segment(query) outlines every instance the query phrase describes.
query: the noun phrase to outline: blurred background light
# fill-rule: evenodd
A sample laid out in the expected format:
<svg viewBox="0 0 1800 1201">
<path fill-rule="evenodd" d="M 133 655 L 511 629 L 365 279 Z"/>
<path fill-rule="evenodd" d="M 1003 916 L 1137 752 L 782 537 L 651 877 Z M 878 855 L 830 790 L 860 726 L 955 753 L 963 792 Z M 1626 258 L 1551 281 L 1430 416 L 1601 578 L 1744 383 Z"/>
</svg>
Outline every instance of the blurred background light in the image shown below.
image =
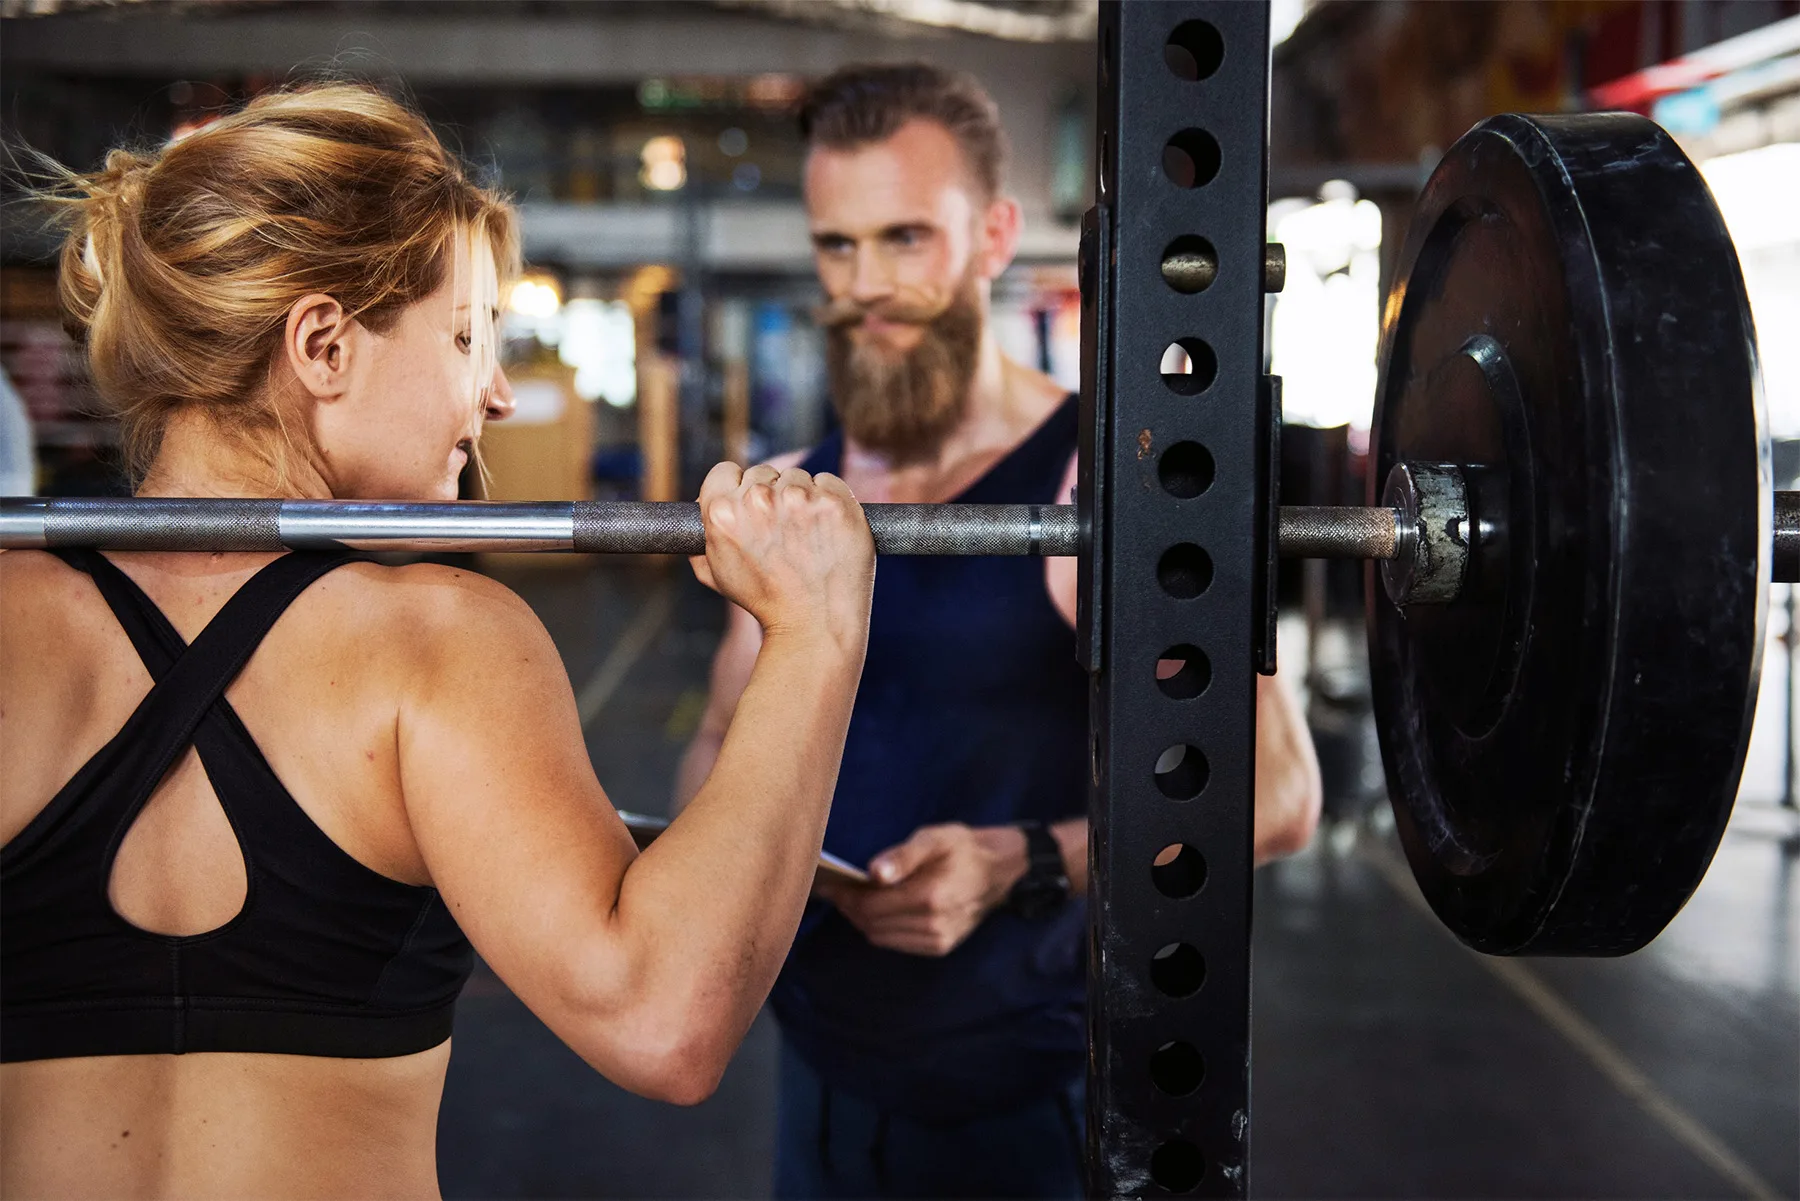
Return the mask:
<svg viewBox="0 0 1800 1201">
<path fill-rule="evenodd" d="M 1286 40 L 1293 32 L 1308 9 L 1307 0 L 1271 0 L 1269 9 L 1270 13 L 1270 46 L 1275 46 Z"/>
<path fill-rule="evenodd" d="M 1268 225 L 1273 240 L 1287 247 L 1288 270 L 1285 289 L 1275 298 L 1270 326 L 1271 372 L 1283 378 L 1283 411 L 1287 422 L 1324 428 L 1347 425 L 1366 431 L 1372 417 L 1379 332 L 1381 213 L 1376 203 L 1358 197 L 1350 184 L 1335 180 L 1321 187 L 1319 201 L 1283 200 L 1271 206 Z"/>
<path fill-rule="evenodd" d="M 618 409 L 632 405 L 637 398 L 636 328 L 628 303 L 584 297 L 570 300 L 562 309 L 563 326 L 557 354 L 563 364 L 576 369 L 572 385 L 577 396 L 586 401 L 602 400 Z"/>
<path fill-rule="evenodd" d="M 1800 221 L 1795 218 L 1795 205 L 1800 202 L 1800 143 L 1788 141 L 1707 159 L 1700 168 L 1719 206 L 1738 252 L 1756 328 L 1771 434 L 1778 438 L 1800 437 L 1800 316 Z"/>
<path fill-rule="evenodd" d="M 658 191 L 673 191 L 684 187 L 687 177 L 685 145 L 680 138 L 672 135 L 659 135 L 646 141 L 641 151 L 640 180 L 646 188 Z"/>
<path fill-rule="evenodd" d="M 561 305 L 560 291 L 553 277 L 540 274 L 528 274 L 517 281 L 509 295 L 508 307 L 512 312 L 528 318 L 540 319 L 554 317 Z"/>
</svg>

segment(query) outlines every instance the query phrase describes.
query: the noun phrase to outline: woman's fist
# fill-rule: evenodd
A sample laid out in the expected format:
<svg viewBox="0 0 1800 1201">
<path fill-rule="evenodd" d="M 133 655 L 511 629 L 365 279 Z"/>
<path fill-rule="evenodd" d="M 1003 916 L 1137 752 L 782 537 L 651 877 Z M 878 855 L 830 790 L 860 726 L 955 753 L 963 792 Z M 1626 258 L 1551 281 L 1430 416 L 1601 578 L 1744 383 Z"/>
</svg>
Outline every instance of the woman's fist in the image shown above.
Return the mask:
<svg viewBox="0 0 1800 1201">
<path fill-rule="evenodd" d="M 865 516 L 847 485 L 835 475 L 760 465 L 743 470 L 728 462 L 712 468 L 701 488 L 699 502 L 706 533 L 706 554 L 692 559 L 696 576 L 756 617 L 766 634 L 791 633 L 828 636 L 842 649 L 860 657 L 865 645 L 875 563 L 872 539 Z"/>
</svg>

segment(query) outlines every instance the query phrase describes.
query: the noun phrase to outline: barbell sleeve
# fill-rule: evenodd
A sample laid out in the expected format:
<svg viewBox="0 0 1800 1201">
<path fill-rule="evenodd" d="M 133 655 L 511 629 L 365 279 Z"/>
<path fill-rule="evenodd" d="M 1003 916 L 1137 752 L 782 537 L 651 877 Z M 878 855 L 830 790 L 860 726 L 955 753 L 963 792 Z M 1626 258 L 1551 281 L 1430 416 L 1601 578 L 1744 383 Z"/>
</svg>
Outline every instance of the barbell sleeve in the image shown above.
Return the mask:
<svg viewBox="0 0 1800 1201">
<path fill-rule="evenodd" d="M 1777 491 L 1774 495 L 1774 510 L 1771 578 L 1774 582 L 1791 583 L 1800 582 L 1800 491 Z"/>
<path fill-rule="evenodd" d="M 1403 515 L 1398 509 L 1384 507 L 1282 506 L 1279 513 L 1278 535 L 1280 555 L 1293 558 L 1358 559 L 1393 559 L 1399 554 L 1406 537 Z"/>
</svg>

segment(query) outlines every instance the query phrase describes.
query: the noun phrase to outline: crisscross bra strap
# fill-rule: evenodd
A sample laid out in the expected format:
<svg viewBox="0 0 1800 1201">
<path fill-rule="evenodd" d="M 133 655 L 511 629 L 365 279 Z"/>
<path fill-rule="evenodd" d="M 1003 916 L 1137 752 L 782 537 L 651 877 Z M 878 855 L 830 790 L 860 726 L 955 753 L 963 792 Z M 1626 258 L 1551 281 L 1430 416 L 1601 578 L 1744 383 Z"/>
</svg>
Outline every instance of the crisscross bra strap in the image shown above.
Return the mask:
<svg viewBox="0 0 1800 1201">
<path fill-rule="evenodd" d="M 195 731 L 286 608 L 315 580 L 358 556 L 350 552 L 292 552 L 271 562 L 239 588 L 195 639 L 183 650 L 178 632 L 120 569 L 94 552 L 62 552 L 65 561 L 91 575 L 142 657 L 155 683 L 116 736 L 20 835 L 7 845 L 1 858 L 10 866 L 49 850 L 83 824 L 79 812 L 85 779 L 104 776 L 119 814 L 136 814 L 194 738 Z"/>
<path fill-rule="evenodd" d="M 89 575 L 133 644 L 153 681 L 159 681 L 186 650 L 187 644 L 162 612 L 127 574 L 101 553 L 88 548 L 62 548 L 51 551 L 70 566 Z"/>
</svg>

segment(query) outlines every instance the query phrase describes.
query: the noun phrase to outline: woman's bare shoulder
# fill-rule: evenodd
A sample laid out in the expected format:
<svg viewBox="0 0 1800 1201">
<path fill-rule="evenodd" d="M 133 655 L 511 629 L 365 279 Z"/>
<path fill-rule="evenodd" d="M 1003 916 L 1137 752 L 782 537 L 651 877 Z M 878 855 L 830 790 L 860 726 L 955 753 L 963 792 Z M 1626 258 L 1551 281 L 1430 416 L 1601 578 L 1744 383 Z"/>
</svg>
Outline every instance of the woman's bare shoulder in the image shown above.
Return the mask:
<svg viewBox="0 0 1800 1201">
<path fill-rule="evenodd" d="M 0 615 L 0 625 L 7 624 L 6 618 L 21 619 L 30 618 L 32 624 L 13 628 L 30 628 L 36 633 L 45 633 L 49 626 L 59 623 L 71 613 L 71 602 L 97 598 L 97 594 L 85 582 L 84 574 L 49 552 L 24 549 L 0 550 Z"/>
<path fill-rule="evenodd" d="M 32 584 L 56 580 L 71 581 L 82 574 L 49 551 L 15 548 L 0 551 L 0 587 L 28 587 Z"/>
<path fill-rule="evenodd" d="M 347 628 L 360 628 L 381 638 L 384 644 L 422 655 L 440 651 L 467 654 L 472 649 L 548 639 L 535 613 L 514 591 L 488 576 L 468 568 L 427 562 L 393 566 L 358 561 L 330 574 L 315 586 L 321 603 L 341 614 Z"/>
</svg>

